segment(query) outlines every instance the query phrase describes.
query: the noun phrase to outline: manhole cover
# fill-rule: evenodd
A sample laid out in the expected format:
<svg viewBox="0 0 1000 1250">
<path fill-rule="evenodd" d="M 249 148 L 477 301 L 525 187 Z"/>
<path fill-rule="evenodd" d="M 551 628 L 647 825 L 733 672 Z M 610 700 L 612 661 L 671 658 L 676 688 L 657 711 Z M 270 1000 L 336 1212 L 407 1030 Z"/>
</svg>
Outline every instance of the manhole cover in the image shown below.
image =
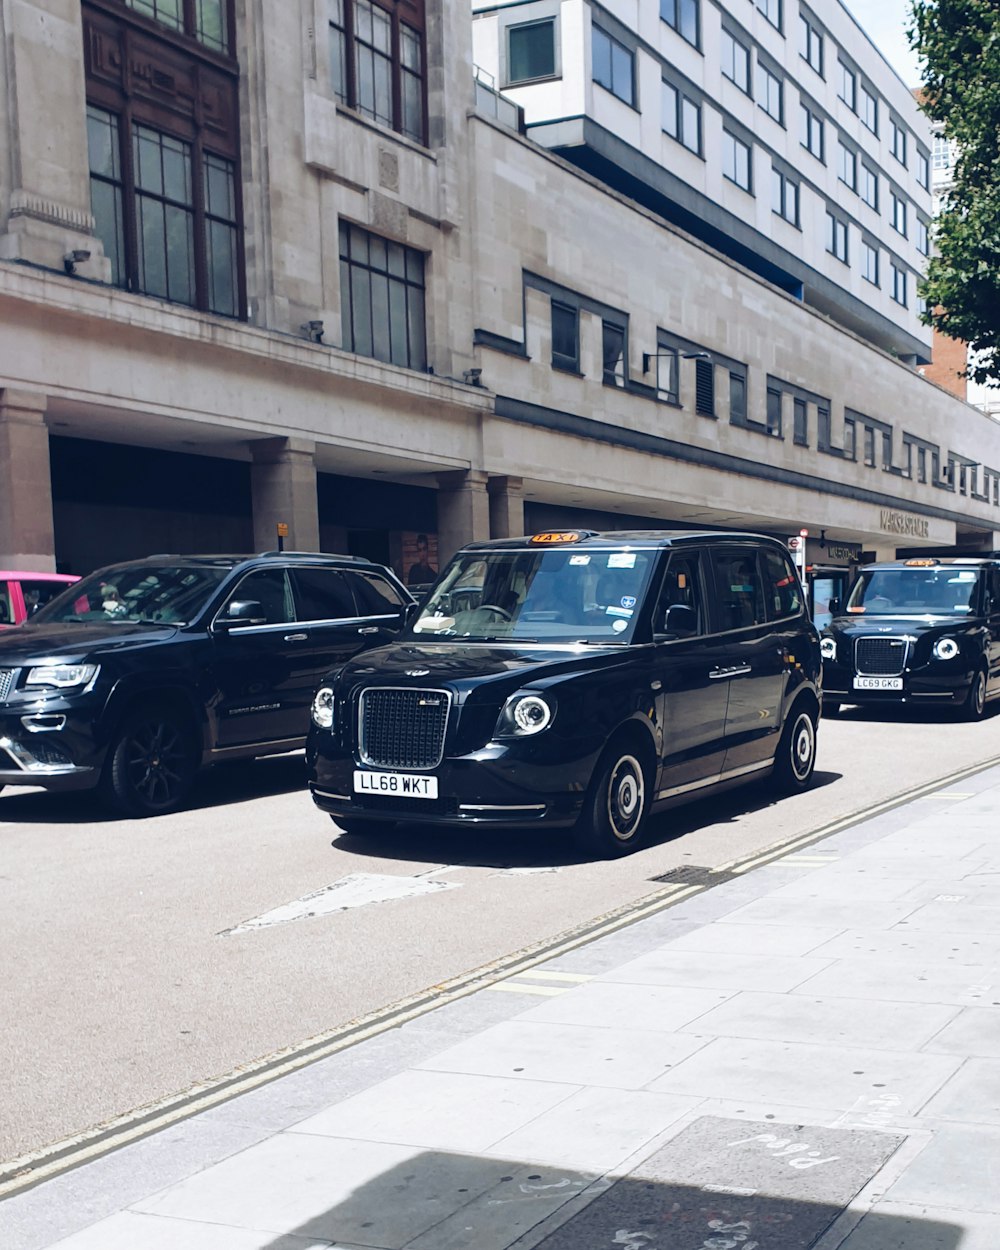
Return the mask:
<svg viewBox="0 0 1000 1250">
<path fill-rule="evenodd" d="M 726 870 L 717 870 L 702 866 L 688 865 L 672 869 L 665 873 L 648 879 L 652 882 L 667 884 L 696 885 L 715 885 L 733 879 L 735 874 Z"/>
</svg>

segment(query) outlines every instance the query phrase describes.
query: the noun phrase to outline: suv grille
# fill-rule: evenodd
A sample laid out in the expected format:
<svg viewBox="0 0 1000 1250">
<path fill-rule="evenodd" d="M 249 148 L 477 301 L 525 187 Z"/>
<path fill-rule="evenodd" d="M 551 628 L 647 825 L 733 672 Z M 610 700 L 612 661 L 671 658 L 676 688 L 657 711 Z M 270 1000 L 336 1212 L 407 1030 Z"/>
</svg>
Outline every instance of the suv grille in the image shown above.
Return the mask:
<svg viewBox="0 0 1000 1250">
<path fill-rule="evenodd" d="M 361 692 L 359 722 L 359 751 L 363 761 L 377 767 L 403 769 L 426 769 L 435 767 L 442 758 L 451 696 L 447 691 L 403 688 L 374 688 Z"/>
<path fill-rule="evenodd" d="M 12 686 L 16 670 L 7 668 L 0 668 L 0 702 L 6 701 Z"/>
<path fill-rule="evenodd" d="M 889 637 L 864 637 L 856 640 L 855 661 L 856 670 L 859 675 L 876 676 L 897 676 L 902 674 L 906 663 L 909 645 L 905 639 Z"/>
</svg>

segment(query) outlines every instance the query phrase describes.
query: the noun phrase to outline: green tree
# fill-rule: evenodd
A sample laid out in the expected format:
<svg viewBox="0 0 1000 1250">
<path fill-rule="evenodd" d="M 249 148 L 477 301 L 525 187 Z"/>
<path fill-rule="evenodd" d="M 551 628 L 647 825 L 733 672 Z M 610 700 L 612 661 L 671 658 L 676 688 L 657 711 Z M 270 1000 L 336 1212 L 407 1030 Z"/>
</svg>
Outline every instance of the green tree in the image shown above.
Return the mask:
<svg viewBox="0 0 1000 1250">
<path fill-rule="evenodd" d="M 966 341 L 975 355 L 968 375 L 979 384 L 1000 378 L 1000 2 L 996 0 L 913 0 L 909 41 L 924 66 L 924 111 L 958 147 L 953 184 L 945 196 L 935 229 L 936 254 L 930 261 L 921 292 L 929 306 L 923 320 L 946 334 Z"/>
</svg>

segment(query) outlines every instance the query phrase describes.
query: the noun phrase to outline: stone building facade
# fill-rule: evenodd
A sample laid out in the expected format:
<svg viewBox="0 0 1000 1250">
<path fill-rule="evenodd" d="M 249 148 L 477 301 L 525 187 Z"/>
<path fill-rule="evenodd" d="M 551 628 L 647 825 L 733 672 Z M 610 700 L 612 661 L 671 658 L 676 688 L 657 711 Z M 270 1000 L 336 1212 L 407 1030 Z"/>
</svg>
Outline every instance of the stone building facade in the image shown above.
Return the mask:
<svg viewBox="0 0 1000 1250">
<path fill-rule="evenodd" d="M 852 551 L 992 548 L 1000 514 L 1000 435 L 997 424 L 925 381 L 906 363 L 505 123 L 475 92 L 471 7 L 454 0 L 0 0 L 0 138 L 6 159 L 0 165 L 0 566 L 87 569 L 152 551 L 267 550 L 284 524 L 289 548 L 351 551 L 390 561 L 404 576 L 428 543 L 433 564 L 465 541 L 561 524 L 726 527 L 812 535 Z"/>
</svg>

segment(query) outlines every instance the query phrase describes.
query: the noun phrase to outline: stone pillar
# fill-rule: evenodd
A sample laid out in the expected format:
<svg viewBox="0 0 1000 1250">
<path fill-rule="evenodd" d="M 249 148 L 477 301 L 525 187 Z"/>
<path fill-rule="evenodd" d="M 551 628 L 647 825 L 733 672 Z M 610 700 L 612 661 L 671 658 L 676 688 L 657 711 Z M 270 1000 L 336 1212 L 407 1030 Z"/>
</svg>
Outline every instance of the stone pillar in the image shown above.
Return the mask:
<svg viewBox="0 0 1000 1250">
<path fill-rule="evenodd" d="M 38 393 L 6 389 L 0 391 L 0 567 L 33 571 L 56 571 L 48 430 L 45 420 L 47 397 Z"/>
<path fill-rule="evenodd" d="M 438 475 L 437 515 L 438 519 L 438 556 L 441 567 L 462 546 L 469 542 L 489 539 L 490 535 L 490 507 L 487 492 L 488 474 L 479 470 L 445 472 Z"/>
<path fill-rule="evenodd" d="M 250 446 L 253 460 L 251 477 L 254 541 L 256 551 L 274 550 L 278 548 L 277 524 L 288 524 L 288 535 L 284 540 L 285 550 L 316 551 L 320 548 L 317 487 L 314 443 L 308 440 L 278 437 L 253 441 Z"/>
<path fill-rule="evenodd" d="M 524 531 L 523 481 L 520 477 L 497 476 L 489 478 L 487 485 L 489 500 L 489 519 L 490 537 L 495 539 L 521 536 Z"/>
</svg>

